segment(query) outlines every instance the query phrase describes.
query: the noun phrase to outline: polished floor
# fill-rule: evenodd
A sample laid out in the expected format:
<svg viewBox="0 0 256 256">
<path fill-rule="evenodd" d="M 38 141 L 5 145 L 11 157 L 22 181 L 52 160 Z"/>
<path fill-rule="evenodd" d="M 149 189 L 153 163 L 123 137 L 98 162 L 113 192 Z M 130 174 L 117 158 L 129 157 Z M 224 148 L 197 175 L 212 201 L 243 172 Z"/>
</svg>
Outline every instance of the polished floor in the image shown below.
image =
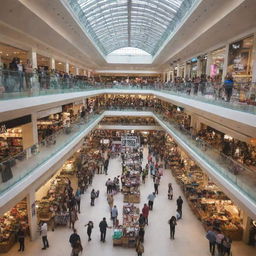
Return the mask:
<svg viewBox="0 0 256 256">
<path fill-rule="evenodd" d="M 146 229 L 145 236 L 145 252 L 142 256 L 205 256 L 210 255 L 208 249 L 208 242 L 205 237 L 205 232 L 201 224 L 191 211 L 185 199 L 183 206 L 183 219 L 178 221 L 176 231 L 175 240 L 170 240 L 169 233 L 168 219 L 175 214 L 176 206 L 176 200 L 171 201 L 167 199 L 167 187 L 169 182 L 173 182 L 174 192 L 174 200 L 182 193 L 178 184 L 177 185 L 169 170 L 165 170 L 159 189 L 159 194 L 155 200 L 154 209 L 150 214 L 149 219 L 149 225 Z M 110 256 L 124 256 L 137 255 L 134 249 L 118 247 L 113 247 L 112 242 L 112 229 L 107 230 L 106 243 L 101 243 L 98 225 L 102 218 L 106 217 L 109 225 L 113 225 L 110 220 L 109 208 L 106 199 L 106 192 L 105 183 L 108 177 L 113 178 L 121 173 L 121 162 L 120 158 L 110 159 L 109 170 L 109 175 L 96 175 L 93 181 L 93 184 L 82 198 L 81 207 L 81 213 L 77 222 L 76 227 L 81 238 L 84 250 L 82 256 L 88 255 L 93 256 L 101 255 Z M 48 239 L 50 244 L 50 248 L 44 251 L 41 250 L 42 245 L 40 237 L 35 241 L 31 242 L 26 239 L 26 247 L 23 253 L 18 252 L 18 245 L 15 245 L 8 254 L 2 255 L 15 256 L 19 255 L 40 256 L 69 256 L 71 253 L 71 248 L 68 241 L 71 233 L 70 229 L 66 227 L 57 227 L 54 232 L 48 231 Z M 233 242 L 233 256 L 249 256 L 256 255 L 255 248 L 250 247 L 241 242 Z M 149 193 L 153 192 L 153 184 L 152 179 L 148 177 L 145 184 L 141 185 L 141 201 L 140 208 L 144 203 Z M 89 193 L 93 187 L 100 190 L 100 197 L 96 200 L 94 208 L 90 206 Z M 91 219 L 94 223 L 94 228 L 92 234 L 92 241 L 88 243 L 85 225 Z M 115 196 L 115 202 L 121 216 L 123 201 L 123 195 L 120 193 Z M 144 152 L 144 159 L 147 159 L 147 150 L 145 147 Z M 122 216 L 118 217 L 122 222 Z"/>
</svg>

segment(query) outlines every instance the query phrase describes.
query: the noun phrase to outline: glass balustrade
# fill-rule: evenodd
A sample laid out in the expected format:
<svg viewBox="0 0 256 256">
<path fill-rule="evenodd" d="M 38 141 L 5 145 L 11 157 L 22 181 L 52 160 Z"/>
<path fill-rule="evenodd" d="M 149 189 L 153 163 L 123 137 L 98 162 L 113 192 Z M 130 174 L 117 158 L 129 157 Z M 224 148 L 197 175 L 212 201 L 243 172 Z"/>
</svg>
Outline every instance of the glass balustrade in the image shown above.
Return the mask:
<svg viewBox="0 0 256 256">
<path fill-rule="evenodd" d="M 153 115 L 159 123 L 166 126 L 175 135 L 182 140 L 185 145 L 192 150 L 194 154 L 198 156 L 210 166 L 218 174 L 229 181 L 239 190 L 248 196 L 254 201 L 256 201 L 256 191 L 255 187 L 256 177 L 256 173 L 248 167 L 223 154 L 201 139 L 193 135 L 193 132 L 187 130 L 180 126 L 173 120 L 156 109 L 152 107 L 126 108 L 122 108 L 112 107 L 108 108 L 103 106 L 100 109 L 90 114 L 84 119 L 80 119 L 75 122 L 69 127 L 65 127 L 57 133 L 46 138 L 39 144 L 34 145 L 25 151 L 0 163 L 2 179 L 4 182 L 0 186 L 0 193 L 2 193 L 10 187 L 34 171 L 37 167 L 41 165 L 62 149 L 83 132 L 88 126 L 94 122 L 97 123 L 103 118 L 103 110 L 107 110 L 116 111 L 121 110 L 122 112 L 135 111 L 147 111 L 146 115 Z M 10 170 L 13 176 L 11 179 L 10 175 Z M 7 176 L 10 180 L 5 180 Z"/>
<path fill-rule="evenodd" d="M 7 190 L 16 183 L 23 179 L 25 177 L 33 173 L 34 170 L 56 154 L 69 144 L 87 128 L 94 123 L 98 123 L 101 119 L 101 115 L 94 113 L 87 116 L 86 118 L 80 119 L 73 123 L 69 127 L 65 127 L 50 136 L 47 137 L 39 143 L 34 145 L 22 152 L 18 154 L 6 159 L 0 163 L 1 174 L 2 178 L 2 182 L 0 185 L 0 194 Z"/>
<path fill-rule="evenodd" d="M 87 91 L 101 89 L 122 89 L 134 91 L 135 90 L 153 90 L 171 95 L 203 102 L 235 110 L 256 114 L 256 84 L 254 83 L 239 84 L 238 89 L 234 89 L 233 95 L 230 102 L 225 102 L 225 98 L 223 92 L 221 84 L 211 83 L 206 83 L 203 85 L 198 85 L 191 82 L 181 83 L 168 83 L 164 84 L 158 83 L 154 84 L 138 85 L 120 84 L 108 83 L 110 84 L 93 83 L 74 77 L 62 77 L 54 73 L 33 73 L 17 72 L 8 70 L 0 69 L 0 100 L 5 100 L 17 98 L 66 93 Z"/>
</svg>

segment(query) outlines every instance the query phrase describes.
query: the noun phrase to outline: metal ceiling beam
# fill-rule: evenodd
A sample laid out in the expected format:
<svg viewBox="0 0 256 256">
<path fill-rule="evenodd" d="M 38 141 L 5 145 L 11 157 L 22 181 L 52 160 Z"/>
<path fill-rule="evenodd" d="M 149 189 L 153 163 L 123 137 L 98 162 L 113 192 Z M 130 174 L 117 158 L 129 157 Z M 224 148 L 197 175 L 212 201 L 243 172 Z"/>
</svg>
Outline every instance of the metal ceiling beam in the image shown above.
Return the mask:
<svg viewBox="0 0 256 256">
<path fill-rule="evenodd" d="M 131 14 L 132 4 L 132 0 L 127 0 L 128 17 L 128 47 L 132 46 L 131 45 Z"/>
</svg>

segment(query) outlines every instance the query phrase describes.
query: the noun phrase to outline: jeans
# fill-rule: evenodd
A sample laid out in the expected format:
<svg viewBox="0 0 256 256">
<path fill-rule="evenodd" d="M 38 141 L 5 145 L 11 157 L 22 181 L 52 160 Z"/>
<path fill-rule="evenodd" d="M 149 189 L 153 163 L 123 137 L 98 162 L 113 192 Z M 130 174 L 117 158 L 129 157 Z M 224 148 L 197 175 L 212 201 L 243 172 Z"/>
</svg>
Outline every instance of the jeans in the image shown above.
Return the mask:
<svg viewBox="0 0 256 256">
<path fill-rule="evenodd" d="M 210 253 L 213 255 L 215 254 L 215 242 L 209 242 Z"/>
<path fill-rule="evenodd" d="M 19 251 L 24 251 L 25 247 L 24 242 L 25 239 L 23 238 L 19 238 L 19 244 L 20 246 Z"/>
<path fill-rule="evenodd" d="M 105 231 L 100 231 L 101 233 L 101 241 L 105 242 L 106 233 L 106 229 Z"/>
<path fill-rule="evenodd" d="M 174 239 L 175 231 L 175 227 L 170 227 L 170 238 L 173 239 Z"/>
<path fill-rule="evenodd" d="M 43 248 L 48 248 L 49 246 L 49 245 L 48 241 L 47 236 L 42 236 L 43 246 Z"/>
<path fill-rule="evenodd" d="M 149 210 L 153 210 L 153 201 L 148 201 Z"/>
</svg>

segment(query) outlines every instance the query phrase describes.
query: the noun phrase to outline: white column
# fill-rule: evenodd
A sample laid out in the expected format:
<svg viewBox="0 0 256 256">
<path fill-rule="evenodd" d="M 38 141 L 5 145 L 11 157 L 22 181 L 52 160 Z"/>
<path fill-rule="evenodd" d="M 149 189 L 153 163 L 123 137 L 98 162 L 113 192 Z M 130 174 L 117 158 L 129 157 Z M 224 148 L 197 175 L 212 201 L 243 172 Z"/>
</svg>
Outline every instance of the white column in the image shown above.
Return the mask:
<svg viewBox="0 0 256 256">
<path fill-rule="evenodd" d="M 79 68 L 77 66 L 75 69 L 75 75 L 79 75 Z"/>
<path fill-rule="evenodd" d="M 209 76 L 210 76 L 211 66 L 213 62 L 212 55 L 213 54 L 209 53 L 208 52 L 207 57 L 206 71 L 206 75 Z"/>
<path fill-rule="evenodd" d="M 55 65 L 55 59 L 52 57 L 50 57 L 50 69 L 54 69 L 54 71 L 56 66 Z"/>
<path fill-rule="evenodd" d="M 86 70 L 84 70 L 83 75 L 86 76 L 87 76 Z"/>
<path fill-rule="evenodd" d="M 35 190 L 31 189 L 30 193 L 27 196 L 27 203 L 28 217 L 28 221 L 30 229 L 30 237 L 32 241 L 36 239 L 38 235 L 37 217 L 36 215 L 35 198 Z"/>
<path fill-rule="evenodd" d="M 222 80 L 223 82 L 227 73 L 228 61 L 229 48 L 229 44 L 228 43 L 225 47 L 224 59 L 223 70 Z"/>
<path fill-rule="evenodd" d="M 180 77 L 180 66 L 181 65 L 177 64 L 177 77 Z"/>
<path fill-rule="evenodd" d="M 88 78 L 90 78 L 91 73 L 92 72 L 88 70 Z"/>
<path fill-rule="evenodd" d="M 201 76 L 202 72 L 202 66 L 201 61 L 199 58 L 197 61 L 197 76 Z"/>
<path fill-rule="evenodd" d="M 184 78 L 186 78 L 187 72 L 187 65 L 185 61 L 184 68 Z"/>
<path fill-rule="evenodd" d="M 252 82 L 255 83 L 256 83 L 256 33 L 254 33 L 254 40 L 253 44 L 252 59 Z"/>
<path fill-rule="evenodd" d="M 242 211 L 243 227 L 243 241 L 246 243 L 250 242 L 249 241 L 249 233 L 251 220 L 248 216 L 244 211 Z"/>
<path fill-rule="evenodd" d="M 37 69 L 38 65 L 37 64 L 37 54 L 35 50 L 36 49 L 32 49 L 28 52 L 28 56 L 31 62 L 31 64 L 33 69 Z"/>
<path fill-rule="evenodd" d="M 65 64 L 65 72 L 69 74 L 69 63 L 67 61 Z"/>
<path fill-rule="evenodd" d="M 171 71 L 172 77 L 171 81 L 174 82 L 175 80 L 174 74 L 174 70 Z"/>
</svg>

